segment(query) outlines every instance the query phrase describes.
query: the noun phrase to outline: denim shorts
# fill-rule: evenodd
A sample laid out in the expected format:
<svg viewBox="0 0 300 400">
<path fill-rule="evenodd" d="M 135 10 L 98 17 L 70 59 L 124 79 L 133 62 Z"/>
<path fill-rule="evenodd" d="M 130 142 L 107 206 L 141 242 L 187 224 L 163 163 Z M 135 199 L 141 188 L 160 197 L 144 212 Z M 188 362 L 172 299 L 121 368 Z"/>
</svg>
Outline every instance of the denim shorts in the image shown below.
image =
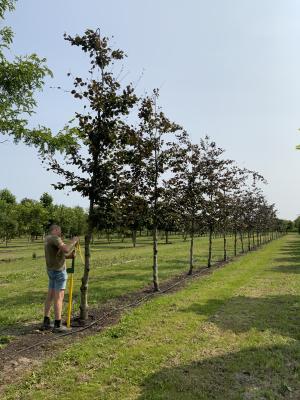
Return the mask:
<svg viewBox="0 0 300 400">
<path fill-rule="evenodd" d="M 66 270 L 60 271 L 51 270 L 47 270 L 48 275 L 49 279 L 49 284 L 48 288 L 56 290 L 56 291 L 63 290 L 66 288 L 67 277 L 67 273 Z"/>
</svg>

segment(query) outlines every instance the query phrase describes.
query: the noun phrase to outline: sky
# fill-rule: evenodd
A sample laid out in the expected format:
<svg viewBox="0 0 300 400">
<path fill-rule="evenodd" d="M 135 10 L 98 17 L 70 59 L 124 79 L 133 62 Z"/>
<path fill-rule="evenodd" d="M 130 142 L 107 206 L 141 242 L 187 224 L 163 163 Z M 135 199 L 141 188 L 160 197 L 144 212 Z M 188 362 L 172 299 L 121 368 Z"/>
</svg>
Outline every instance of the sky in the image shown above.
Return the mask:
<svg viewBox="0 0 300 400">
<path fill-rule="evenodd" d="M 6 25 L 10 25 L 16 34 L 10 54 L 22 55 L 34 53 L 47 59 L 47 64 L 55 76 L 46 80 L 44 91 L 37 95 L 38 107 L 30 122 L 32 126 L 40 124 L 49 127 L 56 133 L 73 115 L 78 106 L 70 94 L 53 88 L 59 86 L 67 90 L 72 87 L 68 72 L 79 76 L 86 73 L 86 59 L 77 48 L 72 47 L 63 38 L 63 34 L 82 34 L 86 28 L 101 28 L 101 33 L 112 38 L 112 45 L 125 51 L 128 56 L 124 62 L 122 80 L 135 82 L 139 93 L 148 93 L 154 88 L 160 88 L 160 104 L 168 117 L 183 126 L 189 133 L 193 142 L 198 142 L 201 137 L 208 135 L 226 150 L 227 157 L 235 160 L 240 166 L 259 171 L 269 183 L 264 189 L 268 202 L 275 203 L 280 218 L 295 219 L 300 213 L 300 152 L 294 149 L 300 141 L 300 25 L 300 2 L 296 0 L 112 0 L 51 0 L 18 0 L 15 12 L 6 15 Z M 56 203 L 87 206 L 87 202 L 77 194 L 53 190 L 51 184 L 57 182 L 57 177 L 42 166 L 35 150 L 22 144 L 16 145 L 10 140 L 0 145 L 0 188 L 8 187 L 20 200 L 25 197 L 37 199 L 45 192 L 51 193 Z"/>
</svg>

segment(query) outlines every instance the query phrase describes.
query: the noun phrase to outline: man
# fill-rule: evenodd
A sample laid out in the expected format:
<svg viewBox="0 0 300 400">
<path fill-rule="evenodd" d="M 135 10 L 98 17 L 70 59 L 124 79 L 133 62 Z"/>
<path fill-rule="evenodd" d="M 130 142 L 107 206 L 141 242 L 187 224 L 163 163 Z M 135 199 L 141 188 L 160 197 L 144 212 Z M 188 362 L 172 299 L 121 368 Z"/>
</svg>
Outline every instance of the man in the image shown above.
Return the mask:
<svg viewBox="0 0 300 400">
<path fill-rule="evenodd" d="M 47 270 L 49 281 L 48 292 L 45 303 L 44 314 L 44 319 L 42 327 L 43 330 L 47 330 L 53 328 L 53 332 L 63 332 L 67 330 L 67 328 L 61 324 L 61 317 L 64 295 L 67 280 L 66 263 L 66 258 L 73 258 L 75 245 L 78 241 L 77 237 L 73 238 L 70 245 L 68 246 L 61 240 L 61 228 L 57 225 L 51 225 L 49 231 L 49 235 L 45 237 L 45 254 Z M 55 317 L 54 328 L 50 322 L 50 313 L 52 302 L 54 302 L 54 311 Z"/>
</svg>

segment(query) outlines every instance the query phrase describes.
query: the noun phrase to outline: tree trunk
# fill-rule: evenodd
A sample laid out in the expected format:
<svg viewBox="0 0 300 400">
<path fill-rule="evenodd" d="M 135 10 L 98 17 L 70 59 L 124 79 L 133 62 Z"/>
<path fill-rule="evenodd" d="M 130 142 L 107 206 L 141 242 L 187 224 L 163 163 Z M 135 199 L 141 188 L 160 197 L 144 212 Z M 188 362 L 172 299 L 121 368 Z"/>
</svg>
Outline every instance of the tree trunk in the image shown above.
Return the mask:
<svg viewBox="0 0 300 400">
<path fill-rule="evenodd" d="M 208 268 L 212 267 L 211 266 L 212 250 L 212 228 L 210 225 L 209 232 L 209 241 L 208 258 Z"/>
<path fill-rule="evenodd" d="M 154 225 L 153 230 L 153 279 L 154 291 L 159 291 L 158 272 L 158 253 L 157 234 L 157 227 L 158 226 Z"/>
<path fill-rule="evenodd" d="M 136 230 L 132 230 L 132 240 L 133 246 L 135 249 L 136 245 Z"/>
<path fill-rule="evenodd" d="M 227 259 L 227 244 L 226 237 L 226 233 L 224 230 L 223 235 L 223 260 L 226 261 Z"/>
<path fill-rule="evenodd" d="M 168 244 L 169 244 L 169 234 L 168 230 L 165 230 L 165 243 Z"/>
<path fill-rule="evenodd" d="M 251 242 L 250 237 L 250 233 L 248 230 L 248 251 L 251 251 Z"/>
<path fill-rule="evenodd" d="M 193 264 L 193 260 L 194 242 L 194 219 L 192 220 L 191 233 L 190 250 L 189 264 L 189 268 L 188 275 L 192 275 L 194 265 Z"/>
<path fill-rule="evenodd" d="M 88 318 L 88 286 L 90 267 L 90 245 L 92 237 L 93 227 L 93 216 L 94 204 L 92 199 L 90 200 L 89 215 L 88 230 L 85 239 L 85 261 L 84 272 L 81 281 L 81 285 L 80 289 L 81 293 L 80 302 L 80 315 L 79 317 L 81 321 L 86 321 Z"/>
<path fill-rule="evenodd" d="M 237 233 L 238 232 L 234 231 L 234 256 L 238 255 L 237 254 Z"/>
<path fill-rule="evenodd" d="M 241 245 L 242 253 L 244 253 L 244 245 L 243 238 L 243 234 L 244 233 L 240 232 L 240 239 Z"/>
</svg>

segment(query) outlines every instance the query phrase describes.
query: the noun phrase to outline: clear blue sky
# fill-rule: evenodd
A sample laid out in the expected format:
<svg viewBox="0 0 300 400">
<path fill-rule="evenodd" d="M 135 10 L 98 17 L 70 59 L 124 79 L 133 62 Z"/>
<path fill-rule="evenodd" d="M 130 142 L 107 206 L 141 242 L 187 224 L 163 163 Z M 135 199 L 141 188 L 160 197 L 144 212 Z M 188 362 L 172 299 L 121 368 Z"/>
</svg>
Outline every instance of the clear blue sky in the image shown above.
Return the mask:
<svg viewBox="0 0 300 400">
<path fill-rule="evenodd" d="M 66 75 L 71 70 L 74 74 L 85 72 L 85 61 L 79 50 L 70 46 L 63 38 L 63 33 L 80 34 L 87 28 L 100 28 L 103 34 L 114 37 L 114 44 L 128 54 L 124 67 L 127 78 L 136 82 L 144 70 L 143 76 L 138 85 L 139 92 L 148 91 L 155 87 L 161 87 L 161 104 L 168 116 L 185 127 L 195 141 L 207 134 L 227 150 L 227 156 L 236 160 L 238 164 L 261 172 L 269 182 L 265 190 L 268 200 L 276 204 L 280 217 L 294 219 L 300 214 L 300 152 L 295 151 L 295 145 L 300 142 L 300 135 L 297 131 L 300 125 L 300 2 L 296 0 L 170 0 L 84 0 L 54 0 L 50 1 L 20 0 L 14 13 L 7 16 L 7 24 L 11 25 L 16 34 L 12 53 L 23 54 L 35 52 L 39 55 L 45 57 L 54 74 L 54 79 L 47 81 L 45 89 L 38 97 L 39 107 L 31 123 L 47 125 L 55 131 L 62 127 L 72 116 L 75 106 L 70 95 L 50 88 L 59 85 L 70 89 L 70 81 Z M 51 193 L 56 202 L 72 205 L 79 204 L 85 206 L 86 202 L 76 195 L 53 191 L 50 184 L 56 181 L 56 176 L 43 169 L 34 150 L 21 145 L 16 146 L 11 143 L 4 143 L 0 148 L 1 187 L 7 187 L 14 192 L 19 200 L 25 196 L 38 199 L 44 191 Z"/>
</svg>

